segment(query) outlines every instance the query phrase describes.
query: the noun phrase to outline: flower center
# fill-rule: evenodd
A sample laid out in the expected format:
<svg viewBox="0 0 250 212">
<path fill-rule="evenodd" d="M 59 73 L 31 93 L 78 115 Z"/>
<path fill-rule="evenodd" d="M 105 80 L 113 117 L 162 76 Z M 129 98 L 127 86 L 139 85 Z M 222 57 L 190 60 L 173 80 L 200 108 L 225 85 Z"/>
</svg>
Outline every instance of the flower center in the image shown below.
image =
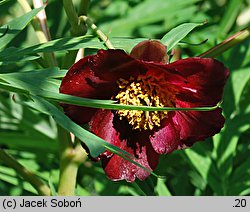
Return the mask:
<svg viewBox="0 0 250 212">
<path fill-rule="evenodd" d="M 159 83 L 155 82 L 152 77 L 139 76 L 136 80 L 132 77 L 128 80 L 123 79 L 119 79 L 117 82 L 119 86 L 120 90 L 116 97 L 120 104 L 127 105 L 147 106 L 164 107 L 169 106 L 173 106 L 172 99 L 173 95 L 169 95 L 170 91 L 164 90 L 160 87 Z M 167 111 L 150 111 L 128 110 L 118 110 L 118 115 L 120 116 L 120 120 L 126 118 L 131 126 L 133 130 L 151 130 L 156 127 L 160 127 L 162 121 L 167 115 Z"/>
</svg>

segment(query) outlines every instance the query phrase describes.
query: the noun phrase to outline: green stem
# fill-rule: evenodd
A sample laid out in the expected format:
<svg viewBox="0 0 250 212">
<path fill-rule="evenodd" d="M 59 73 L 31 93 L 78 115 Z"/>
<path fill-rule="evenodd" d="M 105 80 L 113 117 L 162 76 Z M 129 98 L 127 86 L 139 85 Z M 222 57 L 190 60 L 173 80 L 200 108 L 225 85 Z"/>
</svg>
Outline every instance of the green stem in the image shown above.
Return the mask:
<svg viewBox="0 0 250 212">
<path fill-rule="evenodd" d="M 80 6 L 79 15 L 87 15 L 88 7 L 89 9 L 90 0 L 81 0 Z"/>
<path fill-rule="evenodd" d="M 47 36 L 46 35 L 43 31 L 40 24 L 39 20 L 36 16 L 31 22 L 32 25 L 34 29 L 39 42 L 40 43 L 44 43 L 48 42 Z M 44 58 L 47 63 L 47 66 L 51 67 L 56 66 L 57 66 L 57 62 L 53 53 L 44 53 Z M 18 0 L 19 4 L 21 5 L 23 9 L 26 13 L 31 11 L 32 10 L 29 4 L 26 0 Z"/>
<path fill-rule="evenodd" d="M 60 144 L 60 176 L 58 190 L 58 195 L 67 196 L 71 196 L 75 195 L 75 189 L 78 169 L 80 164 L 85 160 L 86 155 L 82 147 L 78 144 L 74 146 L 71 138 L 69 133 L 64 129 L 58 126 L 58 136 Z M 87 31 L 86 26 L 79 21 L 78 16 L 76 12 L 72 0 L 63 0 L 63 5 L 69 22 L 71 26 L 71 36 L 78 36 L 85 35 Z M 77 54 L 77 51 L 70 51 L 64 58 L 62 67 L 67 68 L 73 63 Z"/>
<path fill-rule="evenodd" d="M 68 20 L 71 26 L 71 35 L 75 37 L 85 35 L 87 31 L 86 25 L 80 22 L 77 14 L 73 4 L 71 0 L 63 0 L 63 3 L 64 9 L 68 18 Z M 68 52 L 63 60 L 62 68 L 67 69 L 74 63 L 76 56 L 78 51 L 74 50 Z M 86 4 L 81 3 L 81 11 L 87 12 L 88 4 L 88 3 L 89 2 L 85 1 Z"/>
<path fill-rule="evenodd" d="M 86 16 L 80 16 L 79 19 L 80 17 L 80 21 L 84 21 L 98 36 L 105 44 L 108 47 L 106 48 L 113 49 L 114 49 L 114 47 L 108 37 L 99 29 L 98 28 L 93 22 L 91 19 Z"/>
<path fill-rule="evenodd" d="M 85 35 L 87 31 L 87 29 L 85 25 L 79 22 L 78 16 L 74 7 L 72 0 L 63 0 L 63 3 L 64 9 L 68 18 L 68 20 L 71 26 L 71 32 L 72 36 L 78 36 Z"/>
<path fill-rule="evenodd" d="M 227 50 L 237 45 L 242 42 L 246 39 L 250 37 L 250 26 L 249 26 L 244 29 L 238 32 L 232 36 L 205 52 L 198 56 L 199 57 L 216 57 L 220 55 Z"/>
<path fill-rule="evenodd" d="M 47 23 L 47 17 L 45 11 L 46 10 L 44 10 L 40 11 L 37 15 L 37 18 L 39 22 L 41 30 L 42 30 L 47 39 L 47 40 L 51 40 L 51 36 Z M 42 0 L 33 0 L 33 4 L 34 8 L 39 8 L 43 6 L 44 4 Z"/>
<path fill-rule="evenodd" d="M 61 68 L 64 69 L 69 69 L 69 68 L 75 61 L 77 54 L 78 50 L 70 50 L 64 57 Z"/>
<path fill-rule="evenodd" d="M 75 190 L 77 175 L 78 169 L 80 164 L 84 162 L 86 158 L 86 154 L 80 144 L 81 143 L 77 143 L 75 147 L 71 141 L 71 139 L 69 136 L 63 128 L 59 127 L 60 150 L 60 177 L 58 189 L 58 195 L 63 196 L 71 196 L 75 195 Z"/>
<path fill-rule="evenodd" d="M 50 196 L 51 194 L 50 188 L 41 180 L 33 173 L 20 164 L 18 161 L 2 149 L 0 149 L 0 160 L 2 160 L 5 164 L 14 169 L 15 169 L 18 174 L 23 177 L 23 179 L 30 183 L 37 191 L 39 194 L 40 195 L 46 196 Z"/>
</svg>

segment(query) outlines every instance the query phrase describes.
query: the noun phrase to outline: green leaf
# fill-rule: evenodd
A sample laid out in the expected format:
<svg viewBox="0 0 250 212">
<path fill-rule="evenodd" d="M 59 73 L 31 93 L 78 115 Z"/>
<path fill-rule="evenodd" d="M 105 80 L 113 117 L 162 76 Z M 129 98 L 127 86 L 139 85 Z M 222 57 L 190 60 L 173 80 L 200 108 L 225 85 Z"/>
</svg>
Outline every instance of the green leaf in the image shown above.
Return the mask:
<svg viewBox="0 0 250 212">
<path fill-rule="evenodd" d="M 250 179 L 250 158 L 248 158 L 242 163 L 234 170 L 230 179 L 231 185 L 234 185 L 234 183 L 238 182 L 242 182 L 244 179 L 244 181 Z M 234 186 L 231 187 L 235 189 Z M 231 188 L 230 190 L 232 190 Z"/>
<path fill-rule="evenodd" d="M 163 179 L 158 178 L 157 181 L 157 185 L 155 189 L 159 196 L 172 196 L 165 183 L 165 180 Z"/>
<path fill-rule="evenodd" d="M 110 32 L 111 36 L 129 36 L 134 34 L 133 31 L 137 30 L 141 27 L 150 24 L 171 19 L 172 20 L 176 20 L 176 17 L 180 16 L 180 13 L 187 8 L 192 7 L 195 3 L 201 0 L 176 0 L 174 1 L 158 0 L 156 4 L 155 0 L 146 0 L 129 10 L 126 16 L 123 16 L 122 18 L 107 22 L 99 28 L 105 32 Z"/>
<path fill-rule="evenodd" d="M 217 195 L 222 195 L 223 193 L 220 183 L 216 176 L 217 173 L 215 169 L 214 168 L 213 162 L 211 157 L 210 157 L 205 153 L 204 148 L 200 145 L 197 144 L 195 147 L 195 152 L 193 147 L 193 149 L 188 149 L 184 151 L 185 155 L 187 156 L 189 160 L 188 161 L 195 169 L 201 176 L 204 180 L 205 182 L 209 184 L 209 185 Z"/>
<path fill-rule="evenodd" d="M 17 132 L 0 132 L 0 143 L 1 145 L 5 145 L 12 149 L 16 149 L 21 150 L 25 149 L 30 151 L 33 152 L 33 151 L 38 152 L 49 152 L 56 153 L 57 151 L 57 143 L 53 140 L 45 137 L 39 136 L 38 137 L 36 132 L 32 135 L 27 135 L 23 133 Z"/>
<path fill-rule="evenodd" d="M 179 43 L 183 38 L 187 36 L 187 34 L 191 32 L 192 30 L 198 26 L 204 25 L 200 23 L 184 23 L 186 24 L 182 24 L 173 29 L 164 36 L 161 40 L 162 43 L 166 46 L 168 51 L 172 49 L 175 45 Z"/>
<path fill-rule="evenodd" d="M 132 110 L 153 111 L 207 111 L 214 110 L 219 107 L 217 105 L 213 107 L 202 107 L 186 108 L 166 107 L 160 107 L 146 106 L 126 105 L 120 104 L 116 104 L 115 101 L 109 100 L 104 100 L 90 99 L 72 96 L 70 95 L 45 91 L 41 91 L 43 92 L 37 92 L 38 95 L 50 100 L 54 100 L 55 101 L 60 102 L 82 106 L 94 108 L 102 108 L 106 109 L 119 110 L 123 109 Z"/>
<path fill-rule="evenodd" d="M 33 102 L 26 103 L 28 107 L 29 106 L 46 114 L 51 115 L 58 124 L 62 127 L 70 132 L 71 132 L 78 138 L 87 145 L 88 148 L 92 157 L 97 157 L 106 150 L 108 150 L 116 154 L 132 163 L 145 170 L 149 172 L 155 176 L 158 177 L 158 176 L 148 169 L 131 159 L 131 158 L 135 158 L 135 157 L 123 150 L 109 143 L 90 132 L 84 129 L 80 126 L 75 123 L 71 120 L 61 111 L 55 106 L 49 102 L 37 96 L 32 96 Z"/>
<path fill-rule="evenodd" d="M 72 50 L 77 50 L 81 48 L 104 49 L 104 43 L 95 38 L 91 36 L 87 35 L 88 36 L 83 36 L 71 38 L 63 38 L 49 41 L 45 43 L 32 46 L 24 48 L 15 48 L 13 47 L 5 49 L 0 52 L 0 61 L 4 61 L 7 63 L 18 61 L 19 58 L 23 59 L 29 57 L 34 60 L 37 56 L 34 54 L 41 53 L 46 53 L 59 51 Z M 133 47 L 137 44 L 146 38 L 131 39 L 127 38 L 110 38 L 111 41 L 115 48 L 119 49 L 123 49 L 129 53 Z"/>
<path fill-rule="evenodd" d="M 243 5 L 242 6 L 242 2 L 244 2 L 244 0 L 231 0 L 227 2 L 227 9 L 225 10 L 225 14 L 223 16 L 222 20 L 220 22 L 219 29 L 221 29 L 217 31 L 220 32 L 217 34 L 224 34 L 228 33 L 233 25 L 235 24 L 236 20 L 238 17 L 239 12 Z"/>
<path fill-rule="evenodd" d="M 221 178 L 224 178 L 223 184 L 228 182 L 225 182 L 225 178 L 230 178 L 232 170 L 233 164 L 233 158 L 235 154 L 237 145 L 239 138 L 239 134 L 240 134 L 249 128 L 250 124 L 249 122 L 250 118 L 250 114 L 242 114 L 237 116 L 230 120 L 227 120 L 227 124 L 223 131 L 219 134 L 214 137 L 214 142 L 215 146 L 214 151 L 216 151 L 216 161 L 219 172 L 221 174 Z"/>
<path fill-rule="evenodd" d="M 72 121 L 61 111 L 55 106 L 47 101 L 41 98 L 36 96 L 32 96 L 33 102 L 27 103 L 27 105 L 37 109 L 42 112 L 46 114 L 51 115 L 58 124 L 62 127 L 73 133 L 89 147 L 90 153 L 93 157 L 97 157 L 98 156 L 105 151 L 104 144 L 105 141 L 86 130 L 81 127 Z"/>
<path fill-rule="evenodd" d="M 250 114 L 240 114 L 231 119 L 226 120 L 226 125 L 222 132 L 213 137 L 214 143 L 214 148 L 213 152 L 214 156 L 214 160 L 216 164 L 217 170 L 217 175 L 220 179 L 219 178 L 220 186 L 223 191 L 222 195 L 229 195 L 230 193 L 232 181 L 232 174 L 234 166 L 234 162 L 233 160 L 237 151 L 237 147 L 239 140 L 239 135 L 248 129 L 249 129 L 250 124 L 249 122 L 250 118 Z"/>
<path fill-rule="evenodd" d="M 90 151 L 90 153 L 93 157 L 97 157 L 98 156 L 107 149 L 111 151 L 117 153 L 115 154 L 125 155 L 129 157 L 134 158 L 133 156 L 126 152 L 115 146 L 110 144 L 104 140 L 100 138 L 88 131 L 84 129 L 75 123 L 71 120 L 61 111 L 54 105 L 40 97 L 36 96 L 32 96 L 33 102 L 26 103 L 26 105 L 31 107 L 44 113 L 53 117 L 56 122 L 62 127 L 70 132 L 74 133 L 77 137 L 87 145 Z"/>
<path fill-rule="evenodd" d="M 250 93 L 250 77 L 244 86 L 243 91 L 242 90 L 239 102 L 239 107 L 241 111 L 245 111 L 250 105 L 250 99 L 249 101 Z"/>
<path fill-rule="evenodd" d="M 1 5 L 8 2 L 9 1 L 11 0 L 1 0 L 0 2 L 0 6 Z"/>
<path fill-rule="evenodd" d="M 22 188 L 29 192 L 34 193 L 32 194 L 37 194 L 37 192 L 34 188 L 30 183 L 23 181 L 25 182 L 20 181 L 22 180 L 18 177 L 16 171 L 11 168 L 5 166 L 1 166 L 0 164 L 0 180 L 8 183 L 15 186 L 23 186 L 22 187 Z M 22 183 L 20 185 L 20 182 L 22 182 Z"/>
<path fill-rule="evenodd" d="M 0 79 L 2 79 L 9 83 L 12 88 L 23 93 L 35 94 L 47 99 L 55 101 L 60 102 L 82 106 L 96 108 L 101 108 L 117 110 L 120 109 L 136 110 L 151 111 L 189 111 L 193 110 L 198 111 L 208 111 L 213 110 L 219 107 L 220 103 L 213 107 L 201 107 L 187 108 L 165 107 L 138 106 L 132 105 L 128 105 L 116 104 L 116 101 L 108 100 L 102 100 L 83 98 L 69 95 L 60 93 L 58 93 L 59 89 L 58 86 L 60 81 L 54 81 L 50 79 L 50 74 L 49 70 L 55 69 L 55 73 L 51 72 L 51 78 L 56 77 L 52 75 L 62 76 L 58 72 L 57 67 L 52 69 L 47 69 L 44 73 L 44 75 L 42 70 L 39 78 L 39 72 L 24 72 L 20 73 L 0 74 Z M 8 87 L 7 83 L 3 83 L 2 84 L 0 80 L 0 87 Z"/>
<path fill-rule="evenodd" d="M 250 67 L 245 67 L 247 68 L 242 68 L 232 71 L 230 75 L 231 78 L 233 83 L 232 84 L 232 89 L 235 100 L 235 104 L 238 105 L 239 103 L 239 107 L 243 110 L 247 105 L 245 104 L 249 103 L 248 93 L 250 88 Z M 229 95 L 228 100 L 229 100 L 232 98 L 230 93 L 224 95 Z M 231 104 L 233 103 L 229 102 L 227 103 Z"/>
<path fill-rule="evenodd" d="M 52 177 L 50 175 L 48 182 L 48 184 L 50 188 L 52 196 L 58 196 L 57 191 L 56 193 L 56 189 L 52 181 Z"/>
<path fill-rule="evenodd" d="M 4 25 L 0 28 L 0 33 L 6 32 L 5 31 L 7 27 L 7 32 L 4 36 L 0 38 L 0 49 L 4 48 L 11 40 L 15 38 L 18 33 L 21 32 L 32 19 L 37 13 L 43 9 L 44 9 L 44 5 L 43 7 L 38 8 L 31 11 L 27 13 L 20 17 L 14 19 L 8 23 Z"/>
<path fill-rule="evenodd" d="M 154 183 L 151 177 L 149 177 L 143 181 L 141 181 L 137 180 L 133 183 L 136 184 L 139 189 L 139 191 L 141 191 L 147 196 L 151 196 L 155 195 L 154 190 Z"/>
</svg>

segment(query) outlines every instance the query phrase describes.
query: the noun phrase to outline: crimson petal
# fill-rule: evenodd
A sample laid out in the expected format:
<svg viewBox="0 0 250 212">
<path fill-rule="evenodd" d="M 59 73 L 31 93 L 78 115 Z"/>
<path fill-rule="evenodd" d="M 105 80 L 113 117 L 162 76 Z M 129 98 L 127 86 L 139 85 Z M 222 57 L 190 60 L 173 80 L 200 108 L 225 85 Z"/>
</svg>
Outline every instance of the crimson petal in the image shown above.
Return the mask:
<svg viewBox="0 0 250 212">
<path fill-rule="evenodd" d="M 102 160 L 102 164 L 105 172 L 108 178 L 114 181 L 121 180 L 125 180 L 128 182 L 132 182 L 137 178 L 141 180 L 143 180 L 147 178 L 150 174 L 150 172 L 146 171 L 145 170 L 126 160 L 117 155 L 113 155 L 112 157 L 108 158 Z M 142 146 L 140 151 L 141 152 L 137 151 L 138 157 L 140 159 L 133 160 L 143 166 L 152 171 L 154 169 L 155 169 L 158 163 L 159 155 L 155 153 L 150 143 L 148 141 L 143 148 Z M 125 142 L 120 142 L 117 146 L 122 149 L 132 154 L 134 150 L 127 146 Z"/>
<path fill-rule="evenodd" d="M 229 70 L 220 62 L 214 59 L 210 58 L 190 58 L 177 61 L 168 65 L 169 68 L 173 69 L 179 73 L 186 78 L 184 83 L 180 81 L 178 84 L 179 89 L 179 93 L 176 97 L 178 101 L 189 102 L 190 107 L 197 106 L 213 106 L 221 100 L 223 93 L 224 86 L 229 74 Z"/>
<path fill-rule="evenodd" d="M 154 76 L 160 86 L 164 89 L 176 92 L 174 100 L 176 107 L 182 107 L 187 108 L 191 107 L 214 106 L 221 100 L 223 93 L 223 89 L 230 71 L 226 68 L 225 68 L 223 64 L 216 60 L 209 58 L 187 58 L 189 59 L 180 60 L 168 65 L 148 63 L 149 71 L 145 74 Z M 203 140 L 214 135 L 220 131 L 224 124 L 224 118 L 221 113 L 221 109 L 218 109 L 206 112 L 202 111 L 173 112 L 172 123 L 169 119 L 167 125 L 155 133 L 151 140 L 153 147 L 159 154 L 166 153 L 174 149 L 176 144 L 181 148 L 192 145 L 195 141 Z"/>
<path fill-rule="evenodd" d="M 158 165 L 159 156 L 153 149 L 151 144 L 148 140 L 144 140 L 143 136 L 138 136 L 138 139 L 143 139 L 137 142 L 132 141 L 135 145 L 130 146 L 127 140 L 121 138 L 120 132 L 115 128 L 114 123 L 115 116 L 112 111 L 106 110 L 99 110 L 93 117 L 90 123 L 90 130 L 95 134 L 108 142 L 137 157 L 136 162 L 149 169 L 149 170 L 153 170 Z M 105 172 L 108 178 L 115 181 L 124 179 L 129 182 L 134 181 L 136 177 L 141 180 L 143 180 L 150 175 L 150 173 L 130 162 L 115 154 L 113 154 L 107 151 L 102 156 L 102 164 Z M 118 126 L 122 128 L 124 126 Z"/>
<path fill-rule="evenodd" d="M 174 86 L 178 92 L 177 96 L 176 94 L 177 101 L 188 102 L 191 107 L 206 106 L 213 106 L 221 100 L 223 92 L 224 86 L 229 75 L 229 70 L 220 62 L 214 59 L 210 58 L 187 58 L 168 64 L 157 64 L 144 62 L 149 69 L 150 69 L 147 73 L 147 75 L 161 76 L 161 80 L 159 80 L 159 83 L 167 88 L 166 86 L 170 85 Z"/>
<path fill-rule="evenodd" d="M 99 50 L 95 56 L 94 56 L 90 62 L 91 68 L 94 71 L 95 75 L 99 77 L 104 80 L 112 81 L 116 82 L 119 78 L 128 79 L 132 76 L 135 77 L 139 75 L 141 73 L 145 73 L 146 69 L 144 65 L 127 54 L 122 50 L 115 50 L 109 49 L 111 50 Z"/>
<path fill-rule="evenodd" d="M 132 50 L 130 54 L 133 58 L 140 60 L 151 62 L 155 62 L 160 63 L 160 62 L 165 63 L 168 61 L 167 51 L 165 46 L 160 42 L 156 40 L 145 40 L 136 45 Z"/>
<path fill-rule="evenodd" d="M 219 108 L 213 111 L 196 111 L 176 112 L 176 113 L 173 119 L 176 125 L 182 126 L 180 128 L 180 143 L 179 148 L 183 148 L 187 146 L 191 146 L 194 142 L 203 140 L 216 134 L 219 133 L 223 126 L 225 121 L 224 117 L 222 115 L 222 110 L 223 109 Z"/>
<path fill-rule="evenodd" d="M 99 50 L 97 54 L 85 57 L 73 65 L 69 70 L 66 75 L 63 79 L 60 88 L 60 93 L 62 93 L 80 97 L 96 99 L 110 99 L 118 90 L 118 86 L 116 82 L 119 78 L 127 79 L 131 76 L 137 76 L 141 72 L 145 72 L 145 67 L 121 50 Z M 87 123 L 90 119 L 93 114 L 97 111 L 94 109 L 86 108 L 72 105 L 62 104 L 65 112 L 70 118 L 79 124 Z"/>
<path fill-rule="evenodd" d="M 170 153 L 174 150 L 177 149 L 180 144 L 180 126 L 177 125 L 173 122 L 172 117 L 173 112 L 169 112 L 169 113 L 168 117 L 164 120 L 163 121 L 162 125 L 163 127 L 156 131 L 154 133 L 150 138 L 150 141 L 155 151 L 159 154 L 166 154 Z"/>
<path fill-rule="evenodd" d="M 222 98 L 224 86 L 229 75 L 229 71 L 223 64 L 216 60 L 211 58 L 188 58 L 190 59 L 180 60 L 169 65 L 180 73 L 186 78 L 186 83 L 178 83 L 179 92 L 176 96 L 176 107 L 190 107 L 211 106 L 215 106 Z M 222 110 L 219 108 L 213 111 L 196 111 L 176 112 L 174 120 L 177 125 L 181 126 L 180 137 L 181 143 L 179 147 L 182 148 L 186 146 L 191 146 L 194 142 L 206 139 L 220 132 L 224 124 L 225 120 L 222 114 Z"/>
</svg>

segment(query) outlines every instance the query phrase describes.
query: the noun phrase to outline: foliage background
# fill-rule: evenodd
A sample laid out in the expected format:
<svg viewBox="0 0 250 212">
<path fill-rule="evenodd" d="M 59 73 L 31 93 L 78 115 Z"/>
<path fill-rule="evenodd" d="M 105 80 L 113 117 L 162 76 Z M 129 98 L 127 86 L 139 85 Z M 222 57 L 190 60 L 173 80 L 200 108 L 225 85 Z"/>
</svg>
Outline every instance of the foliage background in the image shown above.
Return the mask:
<svg viewBox="0 0 250 212">
<path fill-rule="evenodd" d="M 166 178 L 161 180 L 151 175 L 145 182 L 138 181 L 134 183 L 118 182 L 112 182 L 107 179 L 99 163 L 93 163 L 87 159 L 79 168 L 77 179 L 76 195 L 250 195 L 250 108 L 249 104 L 250 90 L 250 38 L 220 55 L 216 58 L 230 68 L 230 77 L 226 86 L 222 105 L 226 121 L 225 126 L 220 134 L 194 145 L 191 149 L 175 151 L 169 155 L 161 156 L 160 163 L 155 173 Z M 177 56 L 183 58 L 197 56 L 250 24 L 250 0 L 177 0 L 173 1 L 163 0 L 92 0 L 88 11 L 88 15 L 100 29 L 110 37 L 116 37 L 125 49 L 130 49 L 131 45 L 122 43 L 122 38 L 141 38 L 160 39 L 173 28 L 183 23 L 201 23 L 208 21 L 205 25 L 195 28 L 183 41 L 188 43 L 197 44 L 207 39 L 209 40 L 201 45 L 189 45 L 184 42 L 175 47 Z M 52 117 L 41 113 L 22 104 L 25 97 L 0 88 L 0 148 L 4 149 L 22 164 L 31 170 L 53 188 L 57 189 L 59 178 L 59 147 L 56 124 Z M 27 182 L 26 182 L 11 168 L 0 161 L 0 195 L 37 195 L 37 191 Z M 70 37 L 70 26 L 61 1 L 49 0 L 46 10 L 48 25 L 51 34 L 52 40 Z M 36 56 L 29 54 L 21 57 L 9 58 L 8 62 L 0 63 L 0 73 L 20 73 L 27 70 L 36 70 L 41 68 L 34 60 Z M 9 0 L 0 5 L 0 26 L 24 14 L 22 9 L 17 1 Z M 33 28 L 29 25 L 6 46 L 21 49 L 38 44 Z M 62 63 L 67 50 L 63 49 L 55 52 L 59 68 L 68 68 Z M 85 49 L 86 54 L 96 53 L 96 49 L 89 46 Z M 80 0 L 74 0 L 74 4 L 79 11 Z M 56 47 L 51 46 L 49 51 L 54 51 Z M 93 34 L 92 30 L 88 30 L 88 34 Z"/>
</svg>

